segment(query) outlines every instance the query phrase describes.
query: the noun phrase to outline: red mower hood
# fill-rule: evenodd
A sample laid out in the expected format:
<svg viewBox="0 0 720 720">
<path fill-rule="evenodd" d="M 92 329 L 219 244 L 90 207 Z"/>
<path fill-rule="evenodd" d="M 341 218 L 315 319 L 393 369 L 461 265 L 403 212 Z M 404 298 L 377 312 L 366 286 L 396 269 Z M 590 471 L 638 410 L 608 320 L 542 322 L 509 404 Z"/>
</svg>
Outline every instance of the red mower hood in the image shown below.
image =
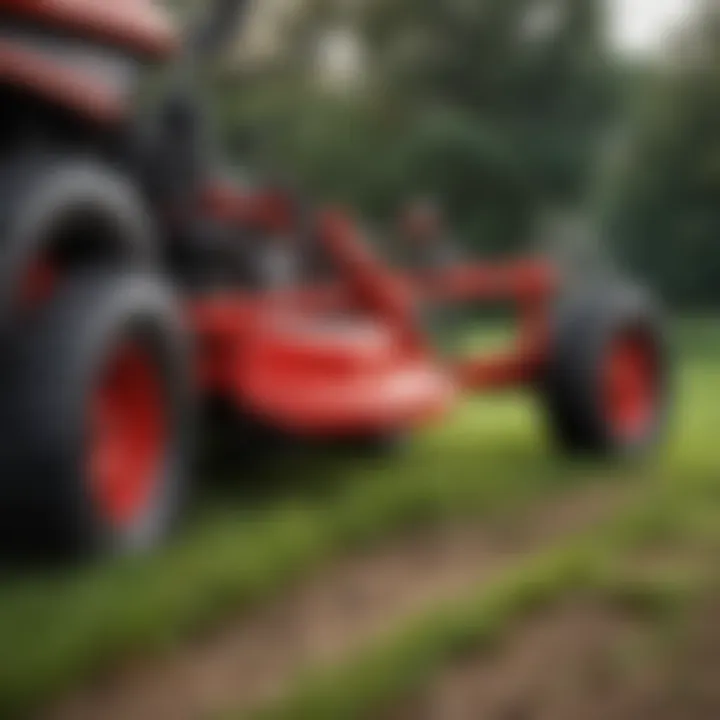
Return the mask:
<svg viewBox="0 0 720 720">
<path fill-rule="evenodd" d="M 64 32 L 120 47 L 145 56 L 161 58 L 170 54 L 178 45 L 178 35 L 169 15 L 150 0 L 0 0 L 0 13 L 6 16 Z"/>
<path fill-rule="evenodd" d="M 455 398 L 455 389 L 446 374 L 429 360 L 407 353 L 383 327 L 355 320 L 342 325 L 327 320 L 307 323 L 301 326 L 267 327 L 244 352 L 242 362 L 238 365 L 233 389 L 258 417 L 272 425 L 300 435 L 335 436 L 373 434 L 414 428 L 444 414 Z"/>
</svg>

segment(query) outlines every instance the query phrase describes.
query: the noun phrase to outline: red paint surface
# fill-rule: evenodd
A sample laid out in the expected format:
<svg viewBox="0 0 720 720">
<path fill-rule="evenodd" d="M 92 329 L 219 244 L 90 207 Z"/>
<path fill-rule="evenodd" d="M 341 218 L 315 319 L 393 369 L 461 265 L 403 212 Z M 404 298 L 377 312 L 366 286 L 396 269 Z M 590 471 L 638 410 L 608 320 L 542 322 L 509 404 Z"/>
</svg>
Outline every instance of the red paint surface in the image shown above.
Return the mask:
<svg viewBox="0 0 720 720">
<path fill-rule="evenodd" d="M 652 341 L 640 332 L 629 331 L 619 334 L 612 342 L 608 350 L 602 370 L 603 398 L 608 418 L 615 434 L 625 440 L 632 441 L 643 437 L 653 422 L 656 415 L 658 395 L 658 376 L 657 353 Z"/>
<path fill-rule="evenodd" d="M 0 0 L 0 10 L 24 20 L 127 48 L 152 57 L 162 58 L 173 52 L 178 47 L 178 35 L 169 15 L 156 4 L 148 0 Z"/>
<path fill-rule="evenodd" d="M 88 475 L 91 495 L 102 518 L 114 526 L 122 528 L 133 524 L 147 512 L 162 473 L 167 439 L 167 422 L 162 387 L 156 366 L 140 347 L 129 344 L 121 348 L 104 369 L 91 401 L 89 424 Z"/>
<path fill-rule="evenodd" d="M 12 41 L 0 41 L 0 82 L 22 88 L 80 113 L 100 123 L 113 123 L 121 121 L 125 116 L 127 111 L 125 99 L 118 93 L 98 82 L 96 78 L 81 70 L 68 69 Z"/>
</svg>

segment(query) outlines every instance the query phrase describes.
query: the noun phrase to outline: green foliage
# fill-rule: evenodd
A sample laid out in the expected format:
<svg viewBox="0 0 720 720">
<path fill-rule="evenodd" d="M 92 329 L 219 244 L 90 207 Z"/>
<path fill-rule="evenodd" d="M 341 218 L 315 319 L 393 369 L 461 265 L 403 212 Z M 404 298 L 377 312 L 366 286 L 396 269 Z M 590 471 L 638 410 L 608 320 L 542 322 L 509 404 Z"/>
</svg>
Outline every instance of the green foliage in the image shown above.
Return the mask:
<svg viewBox="0 0 720 720">
<path fill-rule="evenodd" d="M 618 172 L 612 179 L 607 222 L 618 250 L 631 266 L 648 276 L 670 301 L 676 304 L 717 307 L 720 300 L 720 138 L 720 13 L 709 4 L 707 10 L 680 44 L 675 58 L 667 67 L 644 73 L 635 82 L 642 98 L 630 124 L 628 150 Z"/>
<path fill-rule="evenodd" d="M 269 83 L 244 95 L 227 100 L 224 105 L 224 124 L 229 143 L 235 157 L 244 163 L 249 162 L 260 174 L 289 175 L 309 196 L 321 196 L 328 202 L 339 202 L 377 213 L 388 207 L 388 200 L 397 195 L 400 155 L 392 120 L 357 98 L 326 94 L 311 86 L 290 88 L 283 82 Z"/>
<path fill-rule="evenodd" d="M 223 92 L 222 113 L 236 157 L 261 167 L 283 168 L 310 192 L 351 204 L 374 218 L 386 219 L 407 196 L 434 194 L 445 204 L 457 232 L 472 246 L 484 252 L 511 252 L 527 241 L 536 212 L 542 204 L 575 202 L 587 187 L 589 169 L 613 107 L 613 83 L 603 36 L 602 0 L 485 0 L 481 2 L 418 2 L 414 0 L 375 0 L 351 5 L 335 0 L 304 3 L 305 10 L 285 33 L 281 58 L 238 89 Z M 361 76 L 347 88 L 329 84 L 318 77 L 317 46 L 338 27 L 351 33 L 362 49 Z"/>
<path fill-rule="evenodd" d="M 257 172 L 290 177 L 311 196 L 350 205 L 373 220 L 387 221 L 410 195 L 434 195 L 444 204 L 457 236 L 473 250 L 490 255 L 512 253 L 526 246 L 544 209 L 591 209 L 613 254 L 638 275 L 649 280 L 670 303 L 694 308 L 716 306 L 720 301 L 720 55 L 719 13 L 710 3 L 671 56 L 635 64 L 615 58 L 607 45 L 605 0 L 368 0 L 359 4 L 337 0 L 305 0 L 292 20 L 280 28 L 280 54 L 271 63 L 247 69 L 220 88 L 220 113 L 233 159 Z M 360 74 L 345 84 L 326 80 L 320 60 L 325 41 L 340 30 L 360 47 Z"/>
</svg>

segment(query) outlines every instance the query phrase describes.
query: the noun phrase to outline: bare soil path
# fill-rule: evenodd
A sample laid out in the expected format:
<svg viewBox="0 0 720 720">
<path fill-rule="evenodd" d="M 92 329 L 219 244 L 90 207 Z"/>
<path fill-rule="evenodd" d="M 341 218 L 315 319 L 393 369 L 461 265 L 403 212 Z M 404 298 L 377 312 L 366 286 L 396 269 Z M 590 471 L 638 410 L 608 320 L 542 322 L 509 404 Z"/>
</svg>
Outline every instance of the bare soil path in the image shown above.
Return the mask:
<svg viewBox="0 0 720 720">
<path fill-rule="evenodd" d="M 720 673 L 720 604 L 716 597 L 695 610 L 693 622 L 672 643 L 647 619 L 632 615 L 599 600 L 569 600 L 516 626 L 499 652 L 466 657 L 444 671 L 421 692 L 399 704 L 382 720 L 589 720 L 710 720 L 720 717 L 720 685 L 717 680 Z"/>
<path fill-rule="evenodd" d="M 45 720 L 155 720 L 159 719 L 194 720 L 227 710 L 250 711 L 279 698 L 293 680 L 310 668 L 321 669 L 346 660 L 363 647 L 408 620 L 493 578 L 530 554 L 546 549 L 609 518 L 628 497 L 629 492 L 618 484 L 584 486 L 520 512 L 485 522 L 442 525 L 388 542 L 381 547 L 340 559 L 303 581 L 276 600 L 229 622 L 204 637 L 190 639 L 167 655 L 126 665 L 63 699 L 39 716 Z M 455 716 L 433 715 L 448 720 Z"/>
<path fill-rule="evenodd" d="M 646 628 L 612 609 L 593 604 L 569 603 L 552 609 L 515 628 L 500 652 L 467 658 L 446 669 L 420 693 L 409 699 L 387 715 L 384 720 L 576 720 L 640 720 L 640 715 L 628 714 L 632 705 L 636 711 L 649 690 L 656 685 L 656 678 L 648 670 L 647 657 L 639 657 L 647 647 Z"/>
</svg>

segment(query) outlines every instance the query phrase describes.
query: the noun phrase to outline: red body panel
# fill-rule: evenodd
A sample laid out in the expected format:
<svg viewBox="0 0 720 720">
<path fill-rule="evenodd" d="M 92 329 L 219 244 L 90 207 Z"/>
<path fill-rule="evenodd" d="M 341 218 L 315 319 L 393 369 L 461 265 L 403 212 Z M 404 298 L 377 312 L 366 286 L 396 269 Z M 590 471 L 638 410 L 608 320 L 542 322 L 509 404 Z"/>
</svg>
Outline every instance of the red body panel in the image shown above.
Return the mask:
<svg viewBox="0 0 720 720">
<path fill-rule="evenodd" d="M 21 43 L 9 41 L 0 41 L 0 82 L 22 88 L 48 100 L 69 108 L 99 123 L 115 123 L 126 117 L 126 101 L 119 94 L 82 70 L 68 69 L 37 53 L 23 47 Z"/>
<path fill-rule="evenodd" d="M 0 12 L 42 26 L 125 48 L 129 51 L 152 57 L 162 58 L 172 53 L 178 45 L 178 35 L 169 15 L 150 0 L 0 0 Z"/>
<path fill-rule="evenodd" d="M 172 53 L 177 43 L 177 35 L 168 15 L 147 0 L 0 0 L 0 16 L 29 24 L 41 31 L 57 31 L 69 37 L 109 45 L 127 53 L 147 58 L 164 58 Z M 15 37 L 11 34 L 0 40 L 0 83 L 17 87 L 78 113 L 97 123 L 115 123 L 124 119 L 128 111 L 124 90 L 111 82 L 105 82 L 95 74 L 92 64 L 85 68 L 51 51 L 27 42 L 22 36 Z"/>
<path fill-rule="evenodd" d="M 497 389 L 532 382 L 541 370 L 547 351 L 547 302 L 556 289 L 556 277 L 545 263 L 524 260 L 512 264 L 471 266 L 419 278 L 399 276 L 390 271 L 369 250 L 348 218 L 335 210 L 320 213 L 315 226 L 341 277 L 338 284 L 255 295 L 233 293 L 202 298 L 191 303 L 190 318 L 199 339 L 200 380 L 207 391 L 229 397 L 276 428 L 307 434 L 338 435 L 398 429 L 425 422 L 445 412 L 461 390 Z M 434 300 L 501 300 L 517 302 L 521 321 L 517 345 L 511 352 L 494 357 L 478 357 L 453 366 L 435 357 L 416 318 L 419 301 Z M 287 218 L 277 208 L 271 213 L 265 198 L 233 201 L 232 193 L 216 190 L 206 199 L 217 216 L 241 225 L 265 226 L 268 231 L 282 229 Z"/>
<path fill-rule="evenodd" d="M 152 360 L 140 347 L 128 342 L 109 360 L 91 402 L 88 420 L 89 430 L 89 448 L 87 462 L 89 491 L 98 512 L 113 526 L 122 528 L 137 523 L 156 492 L 158 480 L 167 451 L 168 421 L 164 408 L 163 386 Z"/>
<path fill-rule="evenodd" d="M 253 412 L 273 424 L 297 433 L 334 434 L 355 434 L 410 427 L 430 419 L 446 410 L 452 396 L 452 387 L 445 375 L 428 360 L 407 355 L 385 328 L 357 320 L 339 323 L 328 320 L 319 319 L 307 321 L 290 321 L 281 325 L 266 324 L 245 351 L 235 377 L 235 392 Z"/>
<path fill-rule="evenodd" d="M 447 409 L 455 391 L 446 373 L 426 355 L 409 352 L 385 324 L 354 317 L 339 319 L 328 314 L 326 301 L 340 298 L 332 293 L 299 292 L 294 298 L 288 294 L 253 299 L 241 296 L 207 299 L 194 303 L 191 309 L 192 321 L 200 339 L 199 361 L 201 382 L 205 390 L 215 395 L 233 398 L 237 404 L 269 424 L 287 431 L 302 434 L 341 435 L 412 426 L 427 421 Z"/>
</svg>

